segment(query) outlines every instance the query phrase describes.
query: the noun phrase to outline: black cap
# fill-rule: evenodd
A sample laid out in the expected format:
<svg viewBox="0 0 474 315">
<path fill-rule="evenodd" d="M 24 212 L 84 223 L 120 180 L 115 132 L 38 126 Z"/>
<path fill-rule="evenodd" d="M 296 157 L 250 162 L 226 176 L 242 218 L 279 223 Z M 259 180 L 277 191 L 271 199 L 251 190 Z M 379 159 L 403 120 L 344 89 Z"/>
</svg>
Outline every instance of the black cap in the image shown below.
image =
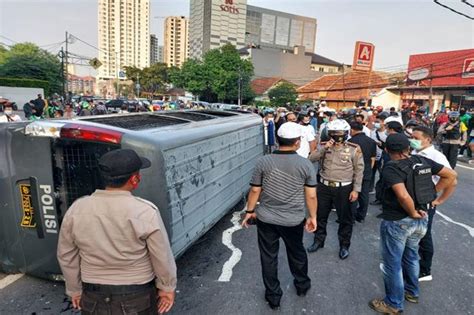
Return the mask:
<svg viewBox="0 0 474 315">
<path fill-rule="evenodd" d="M 386 140 L 386 147 L 389 151 L 394 152 L 402 152 L 410 147 L 410 145 L 408 137 L 403 134 L 397 133 L 388 136 Z"/>
<path fill-rule="evenodd" d="M 118 149 L 109 152 L 103 155 L 99 160 L 99 168 L 103 174 L 112 177 L 119 177 L 133 174 L 141 169 L 147 168 L 151 166 L 151 162 L 147 159 L 138 155 L 134 150 L 128 149 Z"/>
</svg>

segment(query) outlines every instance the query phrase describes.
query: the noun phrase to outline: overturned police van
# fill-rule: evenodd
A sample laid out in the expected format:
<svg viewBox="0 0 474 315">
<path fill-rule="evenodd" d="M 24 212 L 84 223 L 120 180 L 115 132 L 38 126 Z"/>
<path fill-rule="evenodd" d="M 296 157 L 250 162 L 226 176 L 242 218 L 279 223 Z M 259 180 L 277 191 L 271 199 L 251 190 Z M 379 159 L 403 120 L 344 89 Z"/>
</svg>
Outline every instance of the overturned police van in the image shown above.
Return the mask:
<svg viewBox="0 0 474 315">
<path fill-rule="evenodd" d="M 236 111 L 203 110 L 199 111 L 178 111 L 158 113 L 141 113 L 122 115 L 92 116 L 70 120 L 47 120 L 31 122 L 0 124 L 0 269 L 4 272 L 22 272 L 43 278 L 60 279 L 60 269 L 56 259 L 57 240 L 62 219 L 69 206 L 79 197 L 90 194 L 97 188 L 103 188 L 98 169 L 98 159 L 105 153 L 116 148 L 129 148 L 152 161 L 152 167 L 142 171 L 142 183 L 134 194 L 157 204 L 164 221 L 175 256 L 179 256 L 231 209 L 246 195 L 255 160 L 264 153 L 262 124 L 260 116 L 249 113 Z"/>
</svg>

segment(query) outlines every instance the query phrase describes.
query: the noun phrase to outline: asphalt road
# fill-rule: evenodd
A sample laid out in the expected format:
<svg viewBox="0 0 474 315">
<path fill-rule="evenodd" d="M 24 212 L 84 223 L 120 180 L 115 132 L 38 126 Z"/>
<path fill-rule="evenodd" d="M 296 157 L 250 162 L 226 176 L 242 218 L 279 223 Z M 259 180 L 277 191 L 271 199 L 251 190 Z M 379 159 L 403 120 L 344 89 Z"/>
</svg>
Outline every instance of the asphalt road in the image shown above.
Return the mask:
<svg viewBox="0 0 474 315">
<path fill-rule="evenodd" d="M 344 261 L 339 261 L 335 219 L 335 212 L 331 215 L 328 227 L 328 237 L 325 248 L 317 253 L 309 255 L 309 268 L 313 286 L 306 297 L 297 297 L 292 282 L 292 278 L 287 265 L 283 243 L 280 250 L 279 276 L 284 294 L 280 311 L 271 311 L 263 298 L 264 290 L 260 272 L 260 264 L 255 227 L 245 230 L 238 230 L 233 235 L 233 243 L 242 253 L 241 259 L 233 269 L 233 274 L 229 282 L 218 282 L 224 264 L 230 257 L 232 252 L 222 243 L 223 232 L 233 226 L 231 222 L 232 213 L 225 217 L 178 260 L 179 280 L 177 298 L 172 314 L 270 314 L 274 312 L 285 314 L 376 314 L 366 305 L 370 299 L 383 296 L 384 292 L 382 276 L 379 267 L 379 219 L 375 218 L 379 211 L 377 207 L 371 206 L 365 223 L 355 225 L 350 257 Z M 433 281 L 422 283 L 420 303 L 416 305 L 406 303 L 405 314 L 474 314 L 474 256 L 473 245 L 474 229 L 474 205 L 471 193 L 474 186 L 474 169 L 466 169 L 467 164 L 461 163 L 457 170 L 459 174 L 459 184 L 455 195 L 438 210 L 445 216 L 436 215 L 434 223 L 435 256 L 433 266 Z M 0 290 L 0 314 L 74 314 L 64 293 L 64 285 L 24 276 Z M 310 244 L 311 237 L 308 233 L 305 237 L 305 244 Z M 0 287 L 5 276 L 0 273 Z M 466 225 L 461 226 L 453 222 Z"/>
</svg>

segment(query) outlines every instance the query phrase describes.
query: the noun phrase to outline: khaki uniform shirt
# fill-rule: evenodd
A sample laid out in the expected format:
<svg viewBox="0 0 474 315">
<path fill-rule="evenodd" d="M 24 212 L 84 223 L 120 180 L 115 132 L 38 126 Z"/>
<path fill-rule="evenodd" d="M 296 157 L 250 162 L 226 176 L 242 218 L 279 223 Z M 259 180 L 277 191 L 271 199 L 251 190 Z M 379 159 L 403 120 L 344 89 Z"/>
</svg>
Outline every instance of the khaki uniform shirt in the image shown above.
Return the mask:
<svg viewBox="0 0 474 315">
<path fill-rule="evenodd" d="M 116 191 L 96 190 L 92 195 L 78 199 L 71 206 L 64 217 L 61 228 L 58 245 L 57 255 L 66 283 L 66 292 L 69 296 L 82 292 L 82 282 L 109 285 L 134 285 L 147 283 L 156 278 L 156 287 L 165 291 L 175 291 L 177 281 L 175 260 L 171 250 L 167 234 L 161 217 L 158 208 L 148 201 L 135 197 L 129 191 Z"/>
<path fill-rule="evenodd" d="M 346 142 L 342 145 L 334 146 L 328 149 L 324 146 L 325 142 L 321 143 L 321 149 L 312 153 L 309 158 L 312 162 L 320 161 L 320 176 L 327 181 L 344 182 L 352 182 L 354 191 L 360 192 L 363 178 L 364 166 L 363 155 L 360 148 L 357 144 Z"/>
</svg>

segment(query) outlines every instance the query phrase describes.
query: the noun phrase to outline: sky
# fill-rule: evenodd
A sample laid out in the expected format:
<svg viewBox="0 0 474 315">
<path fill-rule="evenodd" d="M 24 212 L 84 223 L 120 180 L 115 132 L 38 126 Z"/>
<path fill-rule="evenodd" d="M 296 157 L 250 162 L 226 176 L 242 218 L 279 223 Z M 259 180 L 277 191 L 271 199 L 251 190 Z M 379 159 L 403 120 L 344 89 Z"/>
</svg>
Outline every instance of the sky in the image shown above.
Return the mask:
<svg viewBox="0 0 474 315">
<path fill-rule="evenodd" d="M 474 21 L 454 13 L 437 5 L 431 0 L 271 0 L 247 0 L 248 4 L 285 12 L 316 18 L 318 24 L 316 36 L 316 53 L 342 63 L 351 64 L 356 40 L 370 42 L 376 45 L 374 67 L 378 69 L 392 69 L 406 65 L 411 54 L 474 48 Z M 60 48 L 59 42 L 64 40 L 66 31 L 87 42 L 97 46 L 97 0 L 0 0 L 0 43 L 9 44 L 28 41 L 33 42 L 56 53 Z M 150 32 L 157 35 L 161 45 L 163 36 L 163 17 L 173 15 L 182 15 L 189 16 L 189 0 L 151 0 L 151 19 Z M 71 52 L 91 57 L 97 57 L 97 50 L 76 41 L 70 48 Z M 474 9 L 458 0 L 439 0 L 457 10 L 474 17 Z M 90 67 L 82 67 L 79 74 L 95 74 Z"/>
</svg>

